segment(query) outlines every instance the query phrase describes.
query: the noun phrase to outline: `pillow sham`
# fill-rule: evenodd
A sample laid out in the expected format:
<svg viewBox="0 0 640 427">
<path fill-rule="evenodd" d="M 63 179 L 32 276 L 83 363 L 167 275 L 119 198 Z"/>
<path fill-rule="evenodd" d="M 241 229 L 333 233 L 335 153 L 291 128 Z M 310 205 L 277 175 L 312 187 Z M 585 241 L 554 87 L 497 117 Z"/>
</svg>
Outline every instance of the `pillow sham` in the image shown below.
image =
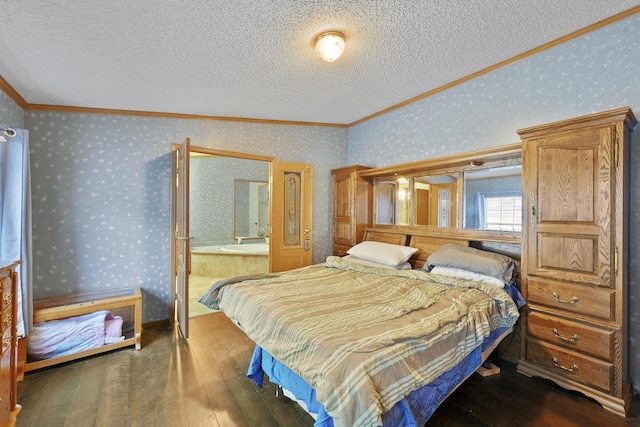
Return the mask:
<svg viewBox="0 0 640 427">
<path fill-rule="evenodd" d="M 506 284 L 504 281 L 496 277 L 486 275 L 466 270 L 456 268 L 439 266 L 435 266 L 429 273 L 436 274 L 463 279 L 477 282 L 481 282 L 497 286 L 497 287 L 504 288 Z"/>
<path fill-rule="evenodd" d="M 465 247 L 453 244 L 446 244 L 429 256 L 423 268 L 429 271 L 436 266 L 442 266 L 462 269 L 498 278 L 510 285 L 515 283 L 517 265 L 515 261 L 507 256 L 470 247 Z"/>
<path fill-rule="evenodd" d="M 413 268 L 409 262 L 405 262 L 397 265 L 390 265 L 376 262 L 364 259 L 359 258 L 352 255 L 347 255 L 342 258 L 350 260 L 349 261 L 358 263 L 364 265 L 383 268 L 399 270 L 410 270 Z"/>
<path fill-rule="evenodd" d="M 413 254 L 417 251 L 417 248 L 373 241 L 364 241 L 354 246 L 347 251 L 348 254 L 363 259 L 392 266 L 396 266 L 408 261 Z"/>
</svg>

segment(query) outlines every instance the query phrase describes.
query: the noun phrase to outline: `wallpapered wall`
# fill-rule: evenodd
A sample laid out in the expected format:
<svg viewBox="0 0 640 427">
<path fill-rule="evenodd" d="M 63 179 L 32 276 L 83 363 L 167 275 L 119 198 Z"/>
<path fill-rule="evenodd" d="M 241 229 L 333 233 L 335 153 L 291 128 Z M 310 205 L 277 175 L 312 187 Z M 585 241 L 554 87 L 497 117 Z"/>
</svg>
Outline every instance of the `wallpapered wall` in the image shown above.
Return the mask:
<svg viewBox="0 0 640 427">
<path fill-rule="evenodd" d="M 126 286 L 140 286 L 143 291 L 143 323 L 166 319 L 170 316 L 170 167 L 171 163 L 170 144 L 191 137 L 191 145 L 271 156 L 283 161 L 314 163 L 314 262 L 321 262 L 331 251 L 331 178 L 330 169 L 346 165 L 347 153 L 346 129 L 340 128 L 258 124 L 214 121 L 166 119 L 130 116 L 28 111 L 24 113 L 24 127 L 30 131 L 32 176 L 34 272 L 34 297 L 38 298 Z M 3 93 L 0 102 L 0 122 L 12 125 L 21 121 L 20 109 Z"/>
<path fill-rule="evenodd" d="M 571 41 L 443 92 L 353 127 L 349 128 L 349 164 L 360 163 L 379 167 L 433 157 L 518 142 L 517 129 L 620 107 L 630 106 L 640 120 L 640 15 L 636 15 Z M 630 277 L 629 322 L 631 351 L 630 369 L 635 391 L 640 392 L 640 286 L 640 170 L 635 166 L 631 172 L 630 195 Z M 640 161 L 640 124 L 632 135 L 631 162 L 636 166 Z"/>
<path fill-rule="evenodd" d="M 23 123 L 24 113 L 23 109 L 17 104 L 7 95 L 2 91 L 0 89 L 0 123 L 9 126 L 23 127 Z"/>
<path fill-rule="evenodd" d="M 215 244 L 222 244 L 231 243 L 234 239 L 234 181 L 238 179 L 269 182 L 269 163 L 261 161 L 223 157 L 192 157 L 190 164 L 190 204 L 189 227 L 192 238 L 192 244 L 215 241 Z M 239 214 L 244 214 L 248 221 L 249 213 L 245 212 Z M 247 232 L 242 235 L 248 235 L 249 230 L 246 225 Z"/>
</svg>

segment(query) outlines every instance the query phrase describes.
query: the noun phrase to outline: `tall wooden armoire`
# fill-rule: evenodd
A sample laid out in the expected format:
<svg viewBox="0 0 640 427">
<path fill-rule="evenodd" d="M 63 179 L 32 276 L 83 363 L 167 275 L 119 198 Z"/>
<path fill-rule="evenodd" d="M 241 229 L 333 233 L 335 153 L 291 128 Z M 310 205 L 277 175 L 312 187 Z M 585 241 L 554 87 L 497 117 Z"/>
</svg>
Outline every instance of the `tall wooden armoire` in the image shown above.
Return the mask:
<svg viewBox="0 0 640 427">
<path fill-rule="evenodd" d="M 353 165 L 332 170 L 333 180 L 333 255 L 340 256 L 347 255 L 346 251 L 356 244 L 362 241 L 364 234 L 364 230 L 372 225 L 372 201 L 373 195 L 372 184 L 358 175 L 359 171 L 371 169 L 368 166 Z"/>
<path fill-rule="evenodd" d="M 523 185 L 524 203 L 522 287 L 528 306 L 524 320 L 526 337 L 518 371 L 526 375 L 547 378 L 565 388 L 579 391 L 599 402 L 606 410 L 625 416 L 632 398 L 628 378 L 628 269 L 629 155 L 630 133 L 637 122 L 630 108 L 622 108 L 577 118 L 519 130 L 523 145 Z"/>
</svg>

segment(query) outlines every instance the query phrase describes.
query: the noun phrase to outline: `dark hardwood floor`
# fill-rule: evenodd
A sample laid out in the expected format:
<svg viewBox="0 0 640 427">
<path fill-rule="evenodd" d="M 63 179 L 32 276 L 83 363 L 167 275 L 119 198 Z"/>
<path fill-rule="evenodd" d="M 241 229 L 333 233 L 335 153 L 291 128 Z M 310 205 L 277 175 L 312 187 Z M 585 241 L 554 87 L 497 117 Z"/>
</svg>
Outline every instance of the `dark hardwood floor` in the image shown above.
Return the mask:
<svg viewBox="0 0 640 427">
<path fill-rule="evenodd" d="M 245 375 L 254 344 L 220 312 L 190 319 L 191 338 L 183 340 L 173 327 L 156 327 L 144 329 L 143 347 L 139 352 L 128 348 L 50 368 L 28 373 L 18 387 L 18 401 L 24 407 L 18 418 L 18 427 L 158 426 L 281 427 L 313 426 L 313 420 L 294 403 L 282 396 L 276 396 L 275 387 L 266 380 L 263 388 L 256 387 Z M 428 427 L 443 426 L 640 426 L 640 399 L 634 399 L 629 417 L 623 418 L 606 412 L 596 403 L 579 394 L 561 389 L 544 380 L 528 378 L 515 372 L 515 365 L 500 359 L 501 375 L 484 378 L 474 374 L 445 401 L 428 422 Z"/>
</svg>

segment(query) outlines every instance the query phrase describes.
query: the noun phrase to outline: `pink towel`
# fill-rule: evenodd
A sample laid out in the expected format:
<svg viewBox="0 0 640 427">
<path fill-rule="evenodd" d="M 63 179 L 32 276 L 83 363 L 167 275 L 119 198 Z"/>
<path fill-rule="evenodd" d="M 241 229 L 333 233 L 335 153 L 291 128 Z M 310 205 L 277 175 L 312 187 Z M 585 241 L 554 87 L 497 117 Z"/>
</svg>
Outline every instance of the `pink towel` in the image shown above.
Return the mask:
<svg viewBox="0 0 640 427">
<path fill-rule="evenodd" d="M 124 340 L 124 336 L 122 336 L 122 332 L 123 318 L 120 316 L 113 316 L 110 312 L 105 319 L 105 344 L 113 343 Z"/>
</svg>

